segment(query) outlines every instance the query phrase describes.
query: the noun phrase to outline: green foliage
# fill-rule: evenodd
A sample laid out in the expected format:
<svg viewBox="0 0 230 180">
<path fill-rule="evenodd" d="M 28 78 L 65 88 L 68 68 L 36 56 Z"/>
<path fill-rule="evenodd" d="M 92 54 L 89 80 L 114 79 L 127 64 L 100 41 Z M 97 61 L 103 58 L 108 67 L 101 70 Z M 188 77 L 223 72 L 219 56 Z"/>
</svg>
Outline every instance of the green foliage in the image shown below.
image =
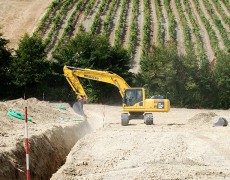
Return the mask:
<svg viewBox="0 0 230 180">
<path fill-rule="evenodd" d="M 101 35 L 95 35 L 88 33 L 82 32 L 77 35 L 74 39 L 70 40 L 68 44 L 59 48 L 57 52 L 54 55 L 54 57 L 58 62 L 61 68 L 65 65 L 69 65 L 84 68 L 99 69 L 106 70 L 110 70 L 116 72 L 122 67 L 124 72 L 129 70 L 129 57 L 126 52 L 123 48 L 116 46 L 111 48 L 109 41 L 105 36 Z M 62 72 L 62 69 L 59 71 Z"/>
<path fill-rule="evenodd" d="M 21 97 L 25 91 L 24 87 L 27 88 L 26 98 L 30 97 L 45 98 L 45 100 L 62 100 L 67 101 L 74 100 L 75 96 L 64 77 L 62 67 L 66 65 L 82 68 L 88 68 L 106 71 L 111 71 L 123 77 L 132 87 L 136 86 L 145 87 L 147 91 L 148 96 L 161 94 L 169 98 L 173 106 L 196 108 L 230 108 L 230 57 L 229 53 L 221 52 L 216 53 L 216 60 L 211 65 L 207 60 L 207 58 L 204 53 L 198 53 L 199 57 L 196 57 L 194 51 L 187 49 L 187 55 L 178 55 L 176 47 L 172 44 L 156 47 L 154 46 L 143 52 L 141 62 L 141 73 L 136 75 L 135 80 L 132 74 L 128 72 L 130 68 L 130 54 L 123 48 L 119 44 L 111 48 L 108 38 L 104 36 L 81 32 L 75 38 L 71 40 L 65 45 L 58 47 L 54 55 L 54 62 L 52 67 L 46 59 L 45 47 L 41 38 L 36 35 L 30 37 L 27 33 L 20 41 L 19 46 L 14 57 L 12 59 L 10 50 L 7 49 L 8 40 L 2 38 L 2 34 L 0 34 L 0 76 L 1 84 L 0 97 L 3 98 L 13 97 L 11 98 Z M 91 80 L 81 80 L 91 101 L 104 103 L 113 102 L 122 102 L 116 86 Z M 51 69 L 58 74 L 51 74 Z M 7 74 L 12 78 L 7 80 Z M 10 89 L 6 94 L 6 89 Z"/>
<path fill-rule="evenodd" d="M 48 61 L 46 61 L 45 47 L 42 42 L 42 39 L 36 35 L 31 36 L 30 38 L 28 34 L 25 34 L 21 40 L 20 39 L 19 47 L 16 51 L 16 55 L 13 59 L 10 68 L 10 73 L 12 78 L 12 82 L 16 85 L 19 86 L 23 86 L 31 84 L 40 82 L 49 72 L 50 70 Z"/>
<path fill-rule="evenodd" d="M 230 108 L 230 60 L 230 54 L 227 54 L 222 52 L 217 56 L 217 60 L 214 72 L 215 73 L 216 85 L 217 86 L 218 102 L 217 107 L 226 108 Z"/>
<path fill-rule="evenodd" d="M 7 45 L 9 42 L 9 40 L 7 40 L 1 37 L 4 35 L 1 32 L 0 34 L 0 80 L 2 85 L 3 85 L 7 82 L 6 79 L 6 74 L 8 70 L 8 68 L 11 58 L 11 53 L 9 49 L 7 49 Z"/>
<path fill-rule="evenodd" d="M 60 5 L 61 3 L 61 1 L 59 0 L 54 0 L 48 8 L 45 14 L 40 21 L 38 26 L 36 30 L 36 33 L 40 32 L 38 31 L 42 32 L 45 28 L 47 21 L 50 21 L 51 17 L 51 14 L 55 12 L 53 11 L 56 11 L 56 7 Z"/>
<path fill-rule="evenodd" d="M 7 47 L 8 42 L 9 44 L 9 40 L 7 40 L 2 37 L 3 35 L 4 34 L 0 33 L 0 83 L 1 81 L 0 90 L 0 97 L 6 98 L 3 96 L 8 92 L 8 88 L 9 82 L 10 84 L 9 77 L 7 76 L 9 69 L 9 65 L 12 58 L 11 53 L 11 49 L 10 51 Z"/>
<path fill-rule="evenodd" d="M 141 61 L 141 68 L 143 76 L 147 79 L 145 87 L 149 87 L 149 93 L 153 93 L 152 90 L 155 89 L 157 93 L 164 93 L 168 91 L 168 86 L 167 88 L 168 80 L 171 79 L 171 75 L 175 73 L 175 71 L 172 66 L 173 66 L 173 62 L 172 59 L 175 58 L 176 53 L 176 49 L 172 47 L 169 47 L 167 52 L 164 47 L 157 47 L 153 46 L 150 51 L 150 52 L 144 54 Z"/>
<path fill-rule="evenodd" d="M 63 74 L 63 70 L 62 69 L 64 65 L 74 66 L 81 68 L 89 68 L 91 69 L 111 71 L 119 75 L 125 79 L 130 79 L 130 73 L 127 72 L 130 68 L 129 63 L 130 65 L 130 58 L 126 50 L 121 47 L 122 46 L 117 46 L 111 47 L 109 41 L 106 36 L 100 35 L 96 35 L 89 33 L 83 32 L 78 34 L 74 39 L 70 40 L 68 44 L 59 48 L 54 55 L 54 57 L 57 61 L 56 66 L 56 72 Z M 90 80 L 84 80 L 84 78 L 82 82 L 86 90 L 88 95 L 91 99 L 91 101 L 98 101 L 103 102 L 105 98 L 105 93 L 110 98 L 114 98 L 119 93 L 116 87 L 111 85 Z M 117 93 L 117 94 L 111 94 L 112 91 Z M 120 96 L 119 99 L 120 102 Z"/>
<path fill-rule="evenodd" d="M 113 13 L 118 2 L 119 4 L 120 0 L 113 0 L 111 6 L 109 7 L 108 14 L 107 14 L 103 25 L 104 29 L 104 33 L 108 35 L 109 30 L 112 16 Z"/>
<path fill-rule="evenodd" d="M 220 86 L 225 86 L 220 89 L 216 84 L 215 78 L 208 62 L 205 58 L 201 59 L 201 63 L 199 64 L 194 52 L 190 52 L 184 56 L 177 54 L 176 47 L 170 46 L 158 47 L 153 47 L 150 52 L 146 53 L 142 56 L 141 64 L 141 68 L 142 72 L 139 76 L 139 81 L 142 81 L 142 86 L 146 87 L 147 91 L 149 95 L 158 94 L 165 95 L 163 96 L 169 95 L 171 101 L 174 106 L 187 107 L 209 107 L 214 108 L 221 107 L 225 107 L 228 105 L 224 104 L 218 105 L 217 101 L 218 102 L 225 102 L 226 98 L 229 99 L 226 89 L 229 89 L 229 83 L 226 78 L 229 78 L 229 66 L 223 65 L 220 61 L 221 67 L 217 63 L 217 68 L 216 72 L 225 72 L 222 77 L 219 73 L 217 80 Z M 219 98 L 217 94 L 218 90 L 221 95 Z M 227 56 L 223 61 L 226 63 L 227 61 Z M 226 81 L 228 85 L 220 82 Z M 225 71 L 221 68 L 226 67 Z"/>
<path fill-rule="evenodd" d="M 75 28 L 74 27 L 74 22 L 78 16 L 76 15 L 79 10 L 80 12 L 82 5 L 83 7 L 84 0 L 79 0 L 76 5 L 74 10 L 70 16 L 70 18 L 68 20 L 67 25 L 66 25 L 62 34 L 55 46 L 54 45 L 53 52 L 55 52 L 57 50 L 61 43 L 64 43 L 64 41 L 69 39 L 69 33 L 70 35 L 72 31 L 73 32 Z"/>
<path fill-rule="evenodd" d="M 134 0 L 132 10 L 132 16 L 131 29 L 129 39 L 128 51 L 131 56 L 133 57 L 135 48 L 137 41 L 138 30 L 137 29 L 137 21 L 138 5 L 138 1 L 136 0 Z"/>
</svg>

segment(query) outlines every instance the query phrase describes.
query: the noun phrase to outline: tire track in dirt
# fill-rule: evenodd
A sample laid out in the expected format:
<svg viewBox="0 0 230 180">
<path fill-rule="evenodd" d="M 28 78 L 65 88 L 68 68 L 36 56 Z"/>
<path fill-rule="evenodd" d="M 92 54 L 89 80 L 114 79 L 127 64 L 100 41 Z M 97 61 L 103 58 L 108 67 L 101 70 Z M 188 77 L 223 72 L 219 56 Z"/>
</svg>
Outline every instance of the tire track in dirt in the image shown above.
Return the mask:
<svg viewBox="0 0 230 180">
<path fill-rule="evenodd" d="M 170 3 L 172 10 L 173 15 L 174 13 L 176 23 L 177 25 L 177 31 L 176 29 L 177 35 L 177 49 L 180 55 L 181 54 L 183 55 L 186 54 L 184 40 L 184 36 L 183 27 L 179 13 L 176 6 L 175 1 L 170 1 Z"/>
<path fill-rule="evenodd" d="M 162 9 L 163 18 L 162 19 L 163 23 L 162 21 L 164 27 L 163 38 L 163 42 L 164 44 L 168 42 L 170 40 L 169 29 L 169 24 L 168 22 L 169 20 L 167 12 L 163 2 L 163 0 L 158 1 L 160 2 L 160 5 Z"/>
<path fill-rule="evenodd" d="M 213 0 L 211 0 L 209 1 L 213 8 L 215 12 L 215 13 L 221 21 L 221 22 L 223 26 L 227 31 L 228 32 L 230 32 L 230 28 L 228 24 L 226 24 L 219 12 L 214 3 L 213 4 Z M 229 35 L 228 33 L 228 37 L 229 39 Z"/>
<path fill-rule="evenodd" d="M 221 50 L 225 49 L 225 46 L 221 35 L 219 31 L 219 30 L 216 25 L 213 21 L 212 17 L 210 17 L 209 12 L 208 14 L 207 10 L 204 5 L 203 1 L 199 0 L 198 1 L 200 5 L 200 7 L 204 15 L 209 22 L 215 32 L 215 34 L 219 42 L 219 45 L 220 49 L 223 49 Z"/>
<path fill-rule="evenodd" d="M 137 24 L 137 30 L 138 32 L 136 45 L 135 50 L 133 61 L 131 65 L 131 69 L 130 71 L 134 73 L 138 73 L 140 70 L 140 60 L 142 52 L 143 33 L 144 23 L 144 6 L 143 1 L 138 0 L 140 1 L 137 2 L 139 3 L 138 7 Z"/>
<path fill-rule="evenodd" d="M 150 45 L 157 44 L 157 37 L 158 21 L 157 16 L 156 9 L 154 1 L 150 1 L 150 8 L 149 6 L 150 10 L 151 19 L 150 23 L 151 22 L 150 28 L 151 26 L 151 31 L 150 35 L 151 33 L 150 37 L 151 37 L 150 41 Z"/>
<path fill-rule="evenodd" d="M 111 23 L 112 23 L 111 28 L 110 27 L 111 31 L 109 36 L 109 40 L 112 46 L 114 45 L 115 41 L 115 33 L 118 28 L 119 19 L 121 11 L 121 6 L 122 2 L 119 0 L 119 4 L 118 2 L 117 7 L 114 14 L 113 19 Z"/>
<path fill-rule="evenodd" d="M 101 0 L 97 0 L 99 1 L 96 1 L 92 8 L 90 13 L 86 16 L 85 16 L 83 21 L 82 24 L 86 32 L 89 32 L 91 27 L 93 23 L 93 21 L 95 17 L 97 12 L 98 12 L 101 2 Z"/>
<path fill-rule="evenodd" d="M 124 23 L 125 25 L 124 29 L 125 29 L 124 39 L 124 43 L 123 44 L 125 48 L 128 48 L 129 42 L 130 32 L 132 20 L 132 3 L 131 1 L 133 0 L 129 0 L 127 9 L 128 11 L 127 10 L 127 15 Z"/>
<path fill-rule="evenodd" d="M 200 33 L 202 37 L 202 40 L 204 44 L 204 48 L 206 52 L 208 58 L 211 63 L 212 61 L 215 57 L 214 52 L 211 46 L 211 43 L 210 38 L 204 24 L 201 19 L 195 5 L 193 1 L 190 1 L 188 2 L 191 9 L 193 13 L 193 15 L 197 21 L 199 25 L 200 29 Z"/>
</svg>

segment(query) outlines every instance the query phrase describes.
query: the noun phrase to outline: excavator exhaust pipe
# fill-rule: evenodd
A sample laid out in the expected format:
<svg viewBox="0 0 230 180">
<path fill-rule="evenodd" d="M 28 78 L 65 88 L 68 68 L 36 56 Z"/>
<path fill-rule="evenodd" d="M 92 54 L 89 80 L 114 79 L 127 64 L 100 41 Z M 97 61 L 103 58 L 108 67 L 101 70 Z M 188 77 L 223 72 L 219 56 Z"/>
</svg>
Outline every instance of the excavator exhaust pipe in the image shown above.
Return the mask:
<svg viewBox="0 0 230 180">
<path fill-rule="evenodd" d="M 83 110 L 83 106 L 84 102 L 82 101 L 78 101 L 74 103 L 72 107 L 75 112 L 79 115 L 83 117 L 85 120 L 87 117 L 84 112 Z"/>
</svg>

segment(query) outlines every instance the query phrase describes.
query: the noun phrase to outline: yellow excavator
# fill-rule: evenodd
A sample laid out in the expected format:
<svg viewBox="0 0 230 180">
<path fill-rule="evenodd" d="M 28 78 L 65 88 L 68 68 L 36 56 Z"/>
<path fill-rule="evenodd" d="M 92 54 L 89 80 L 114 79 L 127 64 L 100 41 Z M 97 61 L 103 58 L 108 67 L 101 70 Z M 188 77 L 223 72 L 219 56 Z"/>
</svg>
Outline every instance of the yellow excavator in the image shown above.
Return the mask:
<svg viewBox="0 0 230 180">
<path fill-rule="evenodd" d="M 143 119 L 145 124 L 149 125 L 153 124 L 153 112 L 168 112 L 170 109 L 170 103 L 169 99 L 165 99 L 161 96 L 153 96 L 149 99 L 146 99 L 145 94 L 145 89 L 141 87 L 137 88 L 131 88 L 126 82 L 123 78 L 112 72 L 108 71 L 101 71 L 89 69 L 85 69 L 68 66 L 64 66 L 63 70 L 66 78 L 68 82 L 77 96 L 78 99 L 81 99 L 83 97 L 88 98 L 78 78 L 84 78 L 98 81 L 112 84 L 116 86 L 119 90 L 122 100 L 121 125 L 126 126 L 129 124 L 129 120 L 134 119 Z M 84 115 L 84 111 L 79 111 L 83 115 Z"/>
</svg>

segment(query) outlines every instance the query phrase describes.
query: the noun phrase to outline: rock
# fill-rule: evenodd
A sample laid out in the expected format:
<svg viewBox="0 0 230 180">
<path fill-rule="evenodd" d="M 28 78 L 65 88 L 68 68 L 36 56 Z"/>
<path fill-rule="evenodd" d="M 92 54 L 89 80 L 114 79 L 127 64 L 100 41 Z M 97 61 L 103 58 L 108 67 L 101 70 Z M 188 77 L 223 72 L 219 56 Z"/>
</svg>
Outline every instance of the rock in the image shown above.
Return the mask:
<svg viewBox="0 0 230 180">
<path fill-rule="evenodd" d="M 228 124 L 228 122 L 225 118 L 221 117 L 215 122 L 214 122 L 213 126 L 215 127 L 216 126 L 227 126 Z"/>
</svg>

